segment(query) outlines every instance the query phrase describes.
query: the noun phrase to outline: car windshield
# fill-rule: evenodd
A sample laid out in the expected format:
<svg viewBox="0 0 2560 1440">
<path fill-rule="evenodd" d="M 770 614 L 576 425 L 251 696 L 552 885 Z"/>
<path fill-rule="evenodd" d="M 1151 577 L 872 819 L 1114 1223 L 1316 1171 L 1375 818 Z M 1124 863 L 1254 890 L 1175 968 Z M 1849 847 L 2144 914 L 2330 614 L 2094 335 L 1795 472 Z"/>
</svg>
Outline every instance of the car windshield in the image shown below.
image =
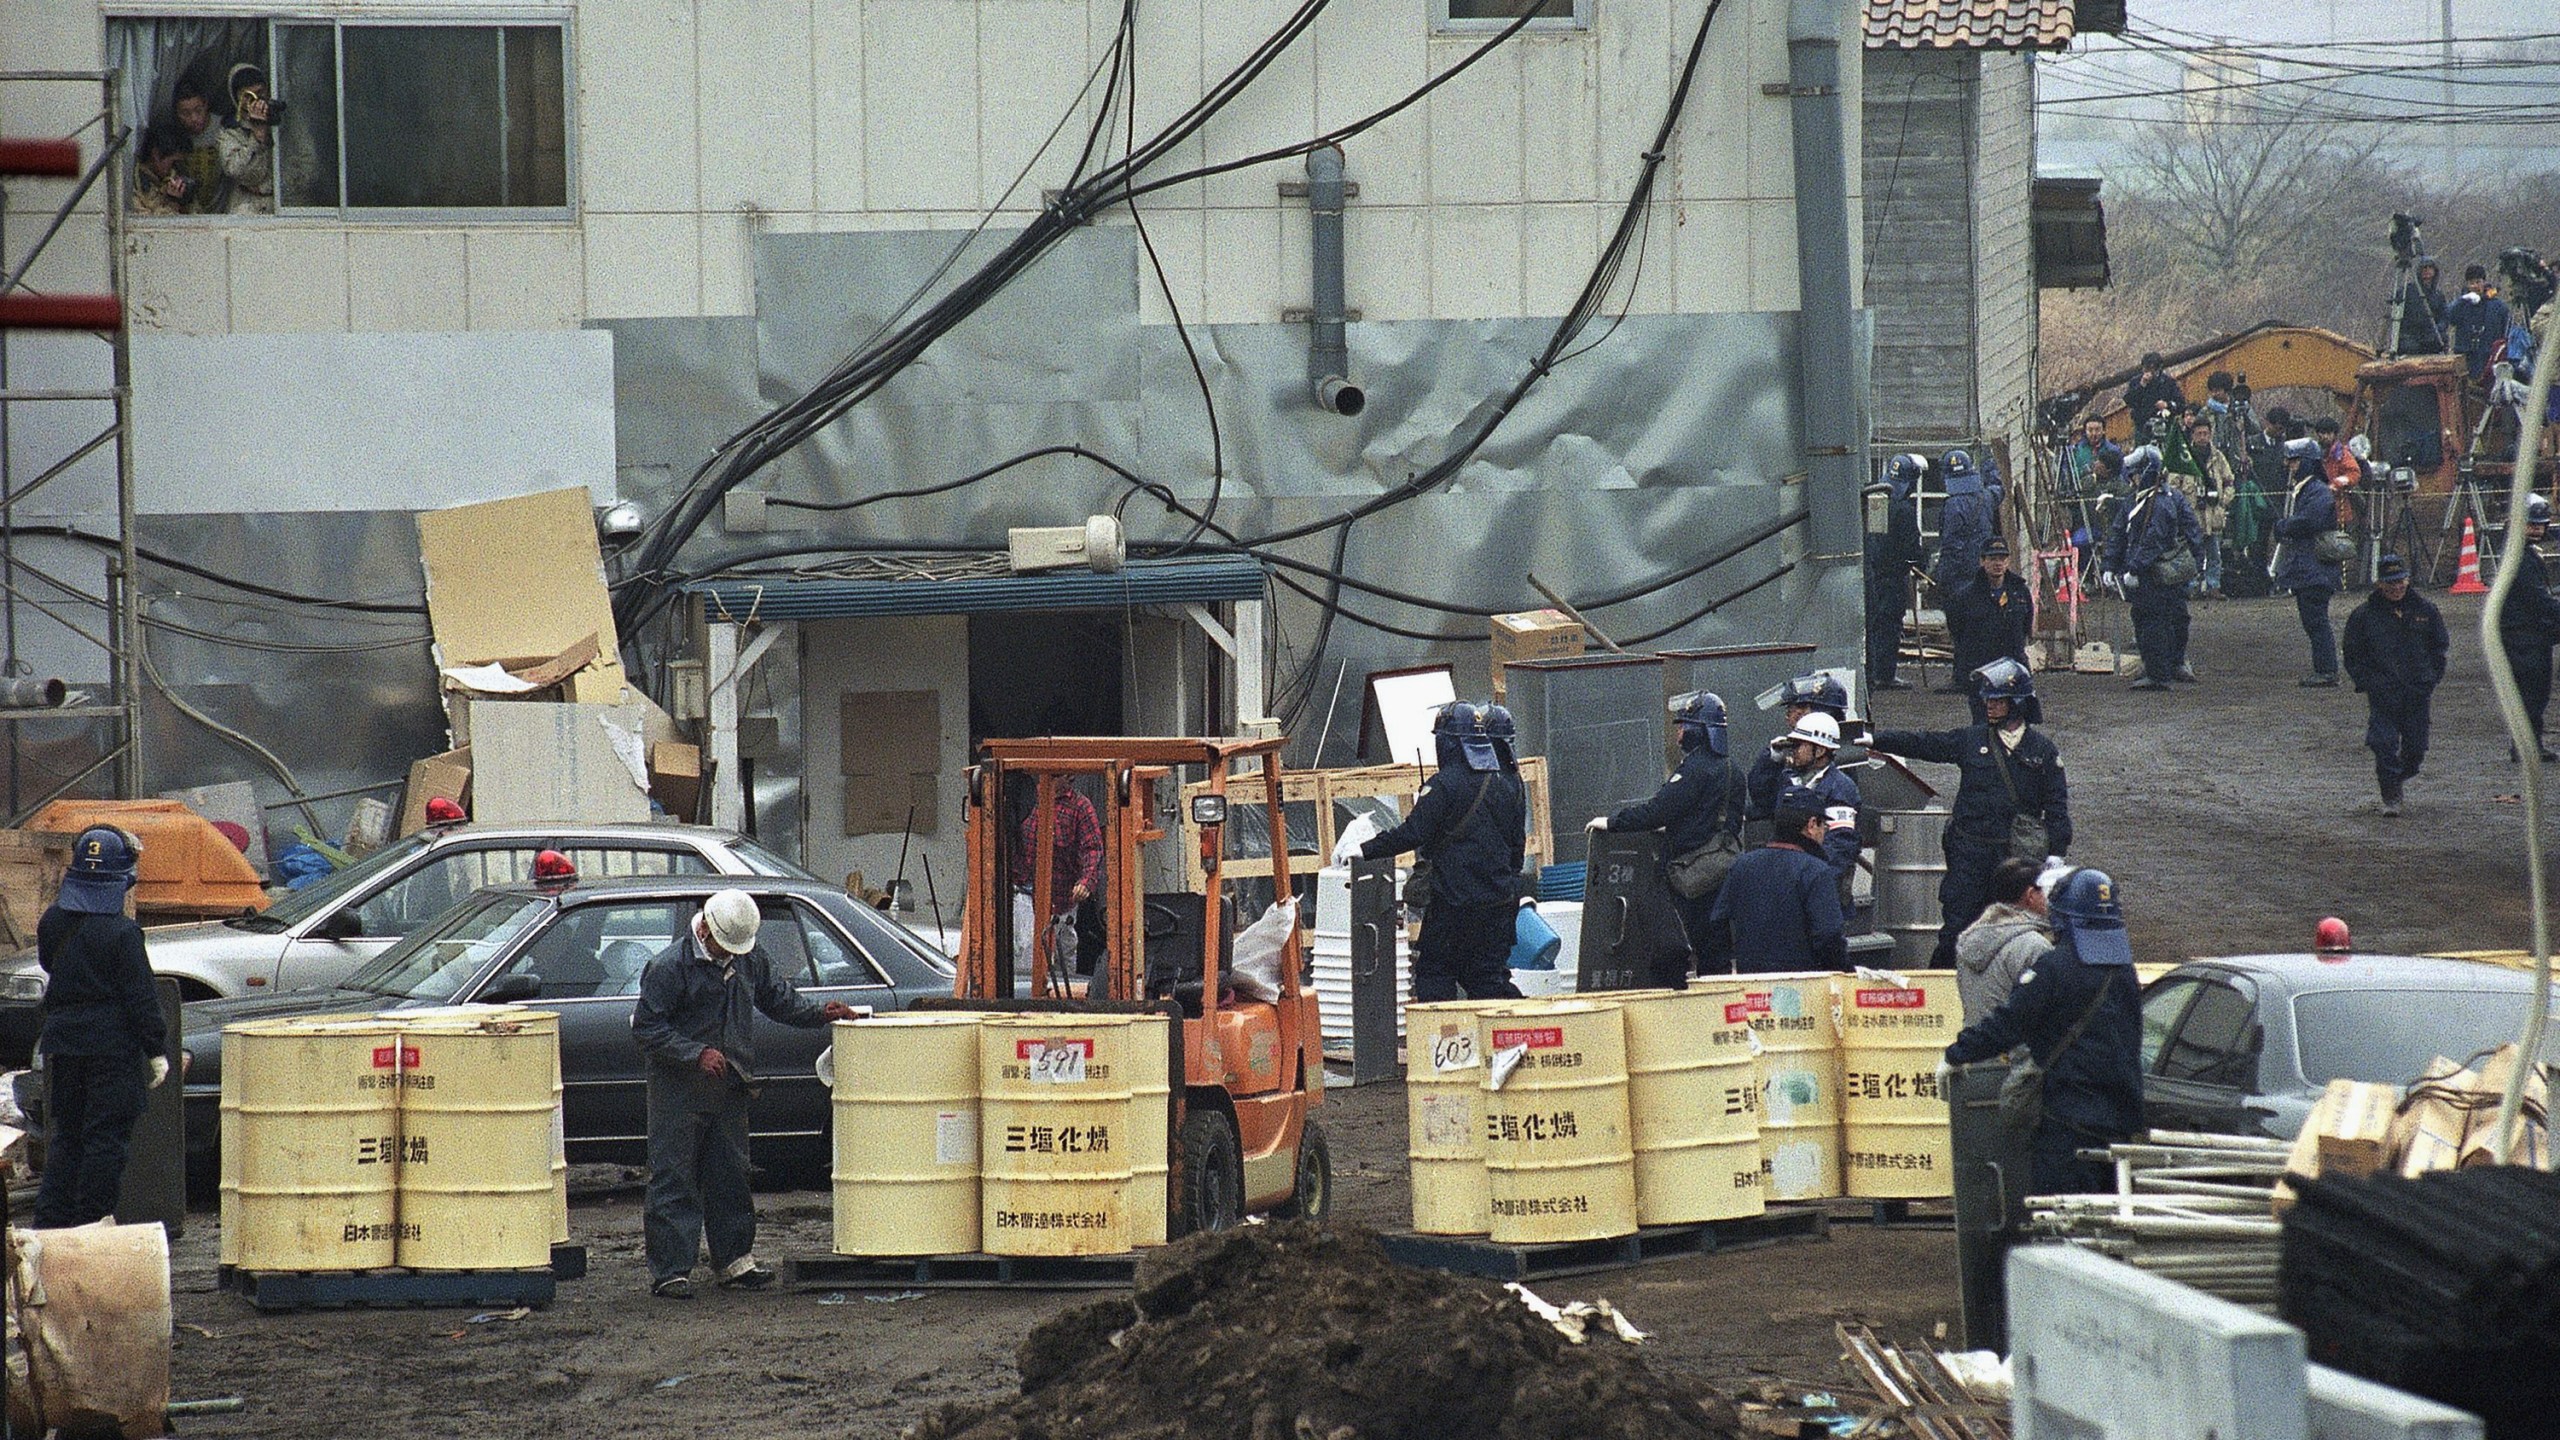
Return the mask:
<svg viewBox="0 0 2560 1440">
<path fill-rule="evenodd" d="M 748 839 L 741 838 L 730 841 L 731 851 L 750 873 L 765 877 L 814 880 L 815 876 L 801 867 Z"/>
<path fill-rule="evenodd" d="M 2522 1023 L 2528 997 L 2517 991 L 2337 990 L 2297 994 L 2292 1003 L 2303 1075 L 2316 1088 L 2336 1078 L 2406 1086 L 2438 1055 L 2458 1061 L 2513 1040 Z"/>
<path fill-rule="evenodd" d="M 465 902 L 436 923 L 399 942 L 354 973 L 344 986 L 398 998 L 441 1002 L 455 998 L 465 983 L 490 959 L 554 907 L 546 898 L 501 892 L 479 895 Z"/>
<path fill-rule="evenodd" d="M 254 916 L 243 916 L 232 922 L 237 927 L 271 934 L 299 924 L 335 903 L 342 896 L 403 865 L 432 841 L 428 833 L 422 832 L 394 842 L 345 869 L 337 871 L 305 887 L 287 891 L 266 910 Z"/>
</svg>

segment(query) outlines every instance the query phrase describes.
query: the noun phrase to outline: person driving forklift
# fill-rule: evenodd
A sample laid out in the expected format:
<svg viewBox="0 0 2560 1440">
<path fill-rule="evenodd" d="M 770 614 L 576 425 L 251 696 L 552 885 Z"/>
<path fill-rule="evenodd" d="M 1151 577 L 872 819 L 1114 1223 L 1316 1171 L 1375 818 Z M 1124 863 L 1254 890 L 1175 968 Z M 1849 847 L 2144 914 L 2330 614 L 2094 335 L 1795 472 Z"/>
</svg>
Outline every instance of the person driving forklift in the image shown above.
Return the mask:
<svg viewBox="0 0 2560 1440">
<path fill-rule="evenodd" d="M 1423 906 L 1422 931 L 1411 971 L 1414 1001 L 1521 998 L 1507 965 L 1515 940 L 1526 837 L 1527 797 L 1521 780 L 1503 763 L 1508 715 L 1497 708 L 1456 701 L 1442 709 L 1434 724 L 1438 771 L 1422 788 L 1406 820 L 1336 859 L 1378 859 L 1419 852 L 1405 891 L 1407 904 Z"/>
</svg>

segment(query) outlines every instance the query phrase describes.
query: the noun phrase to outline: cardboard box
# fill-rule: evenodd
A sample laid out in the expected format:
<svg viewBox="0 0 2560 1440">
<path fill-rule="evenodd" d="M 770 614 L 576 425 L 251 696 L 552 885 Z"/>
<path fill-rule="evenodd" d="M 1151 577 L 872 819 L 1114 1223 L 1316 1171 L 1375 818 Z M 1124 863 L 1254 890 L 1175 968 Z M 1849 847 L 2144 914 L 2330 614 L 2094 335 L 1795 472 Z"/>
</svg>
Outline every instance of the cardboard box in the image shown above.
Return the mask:
<svg viewBox="0 0 2560 1440">
<path fill-rule="evenodd" d="M 1580 657 L 1587 647 L 1586 627 L 1558 610 L 1546 609 L 1492 616 L 1490 623 L 1491 639 L 1490 665 L 1492 690 L 1498 703 L 1508 691 L 1504 671 L 1506 665 L 1525 661 Z"/>
<path fill-rule="evenodd" d="M 2392 1126 L 2387 1143 L 2396 1173 L 2410 1179 L 2431 1171 L 2457 1168 L 2480 1078 L 2477 1073 L 2449 1059 L 2440 1057 L 2430 1063 L 2412 1085 Z"/>
<path fill-rule="evenodd" d="M 473 819 L 489 823 L 616 822 L 646 821 L 651 818 L 641 716 L 611 706 L 480 700 L 471 706 Z"/>
<path fill-rule="evenodd" d="M 596 654 L 550 681 L 565 688 L 564 699 L 591 704 L 619 704 L 625 682 L 589 492 L 581 486 L 422 513 L 417 520 L 435 660 L 439 669 L 512 663 L 544 672 L 590 641 Z"/>
<path fill-rule="evenodd" d="M 0 830 L 0 936 L 13 946 L 35 945 L 39 920 L 54 900 L 70 856 L 72 835 L 22 830 Z"/>
<path fill-rule="evenodd" d="M 2459 1169 L 2496 1164 L 2496 1112 L 2516 1066 L 2519 1049 L 2512 1043 L 2501 1047 L 2478 1065 L 2480 1097 L 2471 1114 L 2456 1162 Z M 2516 1141 L 2510 1156 L 2512 1162 L 2538 1169 L 2549 1169 L 2548 1121 L 2549 1091 L 2540 1067 L 2536 1067 L 2524 1086 Z"/>
<path fill-rule="evenodd" d="M 2287 1173 L 2313 1179 L 2328 1175 L 2371 1175 L 2384 1166 L 2399 1100 L 2396 1087 L 2345 1080 L 2330 1081 L 2298 1133 L 2288 1158 Z M 2273 1193 L 2273 1213 L 2281 1217 L 2296 1200 L 2292 1188 L 2280 1178 Z"/>
<path fill-rule="evenodd" d="M 699 747 L 682 741 L 658 740 L 649 745 L 649 796 L 675 820 L 689 822 L 697 818 L 703 790 L 703 762 Z"/>
<path fill-rule="evenodd" d="M 467 811 L 472 771 L 470 749 L 463 747 L 414 762 L 410 768 L 396 827 L 396 835 L 405 836 L 426 828 L 425 809 L 429 799 L 441 797 L 463 804 Z"/>
</svg>

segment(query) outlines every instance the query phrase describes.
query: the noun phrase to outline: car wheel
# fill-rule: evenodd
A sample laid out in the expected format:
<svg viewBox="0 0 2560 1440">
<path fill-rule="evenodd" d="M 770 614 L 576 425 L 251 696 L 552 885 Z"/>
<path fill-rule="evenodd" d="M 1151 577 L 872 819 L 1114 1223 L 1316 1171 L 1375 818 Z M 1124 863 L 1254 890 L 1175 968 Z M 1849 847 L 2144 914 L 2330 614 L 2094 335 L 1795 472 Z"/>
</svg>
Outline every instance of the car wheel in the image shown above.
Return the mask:
<svg viewBox="0 0 2560 1440">
<path fill-rule="evenodd" d="M 1329 1219 L 1332 1203 L 1330 1153 L 1321 1124 L 1311 1117 L 1305 1120 L 1297 1155 L 1292 1199 L 1276 1213 L 1277 1218 L 1303 1220 L 1320 1223 Z"/>
<path fill-rule="evenodd" d="M 1195 1107 L 1186 1117 L 1180 1130 L 1181 1186 L 1179 1217 L 1183 1233 L 1224 1230 L 1238 1225 L 1243 1217 L 1243 1178 L 1240 1141 L 1232 1120 L 1219 1110 Z"/>
</svg>

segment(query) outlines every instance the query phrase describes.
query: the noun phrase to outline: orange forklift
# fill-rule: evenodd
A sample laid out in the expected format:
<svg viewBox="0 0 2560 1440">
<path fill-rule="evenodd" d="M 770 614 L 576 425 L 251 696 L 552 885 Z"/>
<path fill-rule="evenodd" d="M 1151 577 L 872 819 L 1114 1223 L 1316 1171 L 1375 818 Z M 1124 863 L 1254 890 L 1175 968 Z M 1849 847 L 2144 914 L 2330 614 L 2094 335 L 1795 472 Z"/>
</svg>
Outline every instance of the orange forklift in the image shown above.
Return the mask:
<svg viewBox="0 0 2560 1440">
<path fill-rule="evenodd" d="M 1243 786 L 1233 823 L 1268 826 L 1269 854 L 1287 854 L 1278 739 L 1051 738 L 987 741 L 969 774 L 966 804 L 968 886 L 954 1007 L 1073 1012 L 1159 1012 L 1177 1021 L 1167 1202 L 1171 1234 L 1228 1228 L 1250 1214 L 1323 1220 L 1331 1208 L 1330 1161 L 1322 1130 L 1310 1110 L 1322 1101 L 1324 1077 L 1318 1000 L 1304 979 L 1301 931 L 1290 926 L 1274 1003 L 1243 998 L 1227 981 L 1238 908 L 1223 879 L 1231 782 Z M 1077 983 L 1073 955 L 1059 953 L 1063 914 L 1053 905 L 1058 792 L 1072 784 L 1093 799 L 1102 830 L 1104 958 L 1091 982 Z M 1141 846 L 1169 840 L 1156 800 L 1182 766 L 1203 770 L 1209 785 L 1189 800 L 1205 881 L 1199 896 L 1147 896 L 1142 879 Z M 1017 947 L 1017 895 L 1026 890 L 1032 934 Z M 1291 901 L 1291 878 L 1284 864 L 1273 868 L 1274 903 Z"/>
</svg>

